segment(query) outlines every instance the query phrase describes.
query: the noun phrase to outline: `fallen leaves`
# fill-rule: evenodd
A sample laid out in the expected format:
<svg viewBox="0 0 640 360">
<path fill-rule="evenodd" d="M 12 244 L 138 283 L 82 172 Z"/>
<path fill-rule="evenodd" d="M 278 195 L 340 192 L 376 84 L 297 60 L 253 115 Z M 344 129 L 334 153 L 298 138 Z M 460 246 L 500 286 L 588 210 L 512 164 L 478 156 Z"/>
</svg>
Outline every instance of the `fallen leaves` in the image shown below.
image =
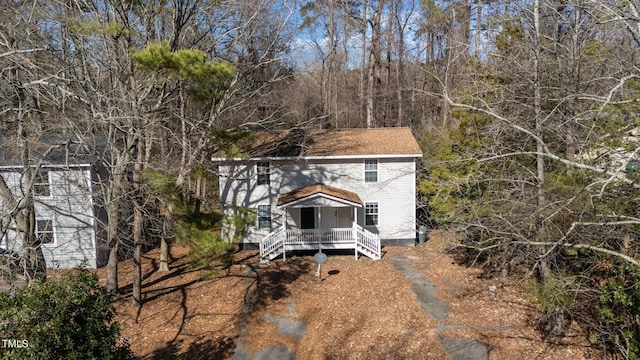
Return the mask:
<svg viewBox="0 0 640 360">
<path fill-rule="evenodd" d="M 242 261 L 218 277 L 210 280 L 200 280 L 201 273 L 185 266 L 186 249 L 173 247 L 171 273 L 156 273 L 154 266 L 158 257 L 156 250 L 146 254 L 143 266 L 143 283 L 144 305 L 139 309 L 133 307 L 128 293 L 115 303 L 117 319 L 136 356 L 142 358 L 226 359 L 232 357 L 242 329 L 244 329 L 243 344 L 250 354 L 273 345 L 285 345 L 301 359 L 445 359 L 449 357 L 440 343 L 441 336 L 473 339 L 491 346 L 491 359 L 520 359 L 526 353 L 528 358 L 551 359 L 587 357 L 589 351 L 583 338 L 577 329 L 559 346 L 544 341 L 533 325 L 537 315 L 535 306 L 525 299 L 519 283 L 506 279 L 480 279 L 478 270 L 461 267 L 439 249 L 433 249 L 425 244 L 410 248 L 386 247 L 383 259 L 375 261 L 362 257 L 357 262 L 352 255 L 331 255 L 322 267 L 322 282 L 315 274 L 317 267 L 311 254 L 304 256 L 289 256 L 286 262 L 279 260 L 264 264 L 259 263 L 255 252 L 239 252 L 236 257 Z M 441 322 L 426 316 L 411 288 L 411 281 L 392 266 L 391 258 L 396 255 L 406 255 L 415 269 L 430 279 L 438 289 L 438 297 L 451 305 L 447 319 Z M 278 322 L 273 321 L 274 316 L 306 322 L 308 331 L 299 339 L 278 334 Z M 120 281 L 126 290 L 131 282 L 132 266 L 126 261 L 120 265 Z M 244 305 L 250 299 L 252 306 Z"/>
</svg>

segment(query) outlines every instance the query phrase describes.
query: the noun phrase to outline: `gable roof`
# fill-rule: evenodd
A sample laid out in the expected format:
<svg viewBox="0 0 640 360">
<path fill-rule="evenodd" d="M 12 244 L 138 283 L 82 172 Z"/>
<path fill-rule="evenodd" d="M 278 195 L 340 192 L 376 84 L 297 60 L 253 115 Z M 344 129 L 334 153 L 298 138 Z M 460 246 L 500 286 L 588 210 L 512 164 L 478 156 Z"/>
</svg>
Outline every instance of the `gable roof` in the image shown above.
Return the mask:
<svg viewBox="0 0 640 360">
<path fill-rule="evenodd" d="M 88 165 L 96 162 L 104 153 L 106 146 L 106 137 L 102 136 L 78 137 L 67 137 L 60 135 L 44 135 L 39 137 L 27 139 L 27 145 L 30 153 L 29 160 L 33 165 L 40 162 L 44 166 L 61 166 Z M 0 167 L 23 167 L 22 156 L 16 137 L 0 137 Z"/>
<path fill-rule="evenodd" d="M 362 206 L 362 201 L 356 193 L 335 187 L 322 184 L 315 184 L 303 187 L 302 187 L 280 195 L 277 201 L 277 207 L 280 207 L 306 201 L 318 197 L 322 197 L 327 198 L 353 206 Z"/>
<path fill-rule="evenodd" d="M 404 127 L 398 128 L 346 129 L 315 129 L 311 130 L 297 129 L 278 132 L 264 132 L 256 133 L 257 144 L 249 151 L 249 157 L 253 159 L 284 158 L 335 158 L 358 157 L 422 157 L 422 152 L 410 129 Z M 213 160 L 230 160 L 223 157 L 217 157 Z"/>
</svg>

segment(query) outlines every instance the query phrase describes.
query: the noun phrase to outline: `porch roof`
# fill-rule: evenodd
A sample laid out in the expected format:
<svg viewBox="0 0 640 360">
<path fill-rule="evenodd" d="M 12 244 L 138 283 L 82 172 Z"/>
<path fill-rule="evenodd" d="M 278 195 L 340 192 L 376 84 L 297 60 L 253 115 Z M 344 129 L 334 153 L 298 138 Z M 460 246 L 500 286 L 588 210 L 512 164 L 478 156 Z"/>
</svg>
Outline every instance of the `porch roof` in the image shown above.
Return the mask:
<svg viewBox="0 0 640 360">
<path fill-rule="evenodd" d="M 283 194 L 279 195 L 277 203 L 277 207 L 284 207 L 293 205 L 320 197 L 335 201 L 350 206 L 362 207 L 362 201 L 356 193 L 324 184 L 314 184 L 308 186 L 302 187 Z"/>
</svg>

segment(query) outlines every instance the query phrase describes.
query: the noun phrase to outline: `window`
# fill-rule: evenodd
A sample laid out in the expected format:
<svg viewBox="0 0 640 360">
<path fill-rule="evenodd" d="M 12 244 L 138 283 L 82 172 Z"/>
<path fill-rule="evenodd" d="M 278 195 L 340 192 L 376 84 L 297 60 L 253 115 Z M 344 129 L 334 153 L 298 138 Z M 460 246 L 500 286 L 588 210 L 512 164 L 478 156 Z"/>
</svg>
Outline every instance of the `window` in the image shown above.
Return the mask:
<svg viewBox="0 0 640 360">
<path fill-rule="evenodd" d="M 44 245 L 55 245 L 55 237 L 53 224 L 53 220 L 49 219 L 36 219 L 36 235 L 40 241 Z"/>
<path fill-rule="evenodd" d="M 268 162 L 257 162 L 257 184 L 260 185 L 266 185 L 270 184 L 270 163 Z"/>
<path fill-rule="evenodd" d="M 49 171 L 39 170 L 35 175 L 33 186 L 34 196 L 47 197 L 51 196 L 50 182 Z"/>
<path fill-rule="evenodd" d="M 271 229 L 271 206 L 269 205 L 258 205 L 258 228 L 261 229 Z"/>
<path fill-rule="evenodd" d="M 378 180 L 378 161 L 376 160 L 365 160 L 364 167 L 365 172 L 364 173 L 365 182 L 377 182 Z"/>
<path fill-rule="evenodd" d="M 366 203 L 365 204 L 365 226 L 373 226 L 378 225 L 378 220 L 379 210 L 378 203 L 376 202 L 368 202 Z"/>
</svg>

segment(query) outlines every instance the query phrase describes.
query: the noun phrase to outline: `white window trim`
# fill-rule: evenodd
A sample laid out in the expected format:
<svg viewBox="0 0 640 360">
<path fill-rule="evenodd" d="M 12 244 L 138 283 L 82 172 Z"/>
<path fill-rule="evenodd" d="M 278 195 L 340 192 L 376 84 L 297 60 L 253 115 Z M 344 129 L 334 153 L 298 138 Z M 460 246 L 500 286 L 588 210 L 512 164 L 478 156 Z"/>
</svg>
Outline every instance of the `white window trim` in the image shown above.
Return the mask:
<svg viewBox="0 0 640 360">
<path fill-rule="evenodd" d="M 271 231 L 273 227 L 273 216 L 272 209 L 270 204 L 258 204 L 257 207 L 257 228 L 260 230 L 265 229 L 269 229 L 267 230 Z M 269 208 L 269 227 L 261 227 L 260 218 L 261 218 L 260 214 L 261 212 L 259 208 L 263 206 L 268 206 Z"/>
<path fill-rule="evenodd" d="M 47 244 L 42 243 L 42 246 L 47 247 L 54 247 L 58 246 L 56 230 L 56 225 L 55 220 L 51 217 L 36 217 L 35 222 L 35 235 L 37 236 L 39 235 L 39 231 L 37 227 L 38 222 L 41 221 L 51 221 L 52 229 L 53 243 Z"/>
<path fill-rule="evenodd" d="M 375 183 L 379 182 L 379 163 L 378 159 L 365 159 L 363 162 L 363 181 L 366 183 Z M 375 168 L 376 180 L 374 181 L 367 181 L 367 173 L 371 172 L 372 174 L 375 170 L 367 170 L 367 162 L 371 163 L 375 162 Z"/>
<path fill-rule="evenodd" d="M 380 226 L 380 202 L 378 201 L 366 201 L 364 204 L 364 226 L 367 227 L 375 227 Z M 377 206 L 377 214 L 376 212 L 377 218 L 377 223 L 372 225 L 367 225 L 367 204 L 376 204 Z"/>
<path fill-rule="evenodd" d="M 271 162 L 269 161 L 257 161 L 255 167 L 256 165 L 256 184 L 259 185 L 270 185 L 271 181 Z M 266 168 L 267 170 L 267 174 L 266 172 L 267 177 L 267 181 L 263 183 L 260 182 L 260 164 L 267 164 Z"/>
<path fill-rule="evenodd" d="M 42 199 L 51 199 L 53 196 L 53 191 L 52 180 L 51 171 L 47 169 L 44 169 L 40 168 L 36 173 L 34 176 L 37 178 L 38 173 L 46 173 L 47 175 L 47 181 L 46 186 L 47 184 L 49 194 L 47 195 L 40 195 L 36 193 L 35 189 L 36 185 L 45 185 L 45 183 L 35 182 L 35 178 L 32 186 L 32 190 L 35 198 Z"/>
</svg>

